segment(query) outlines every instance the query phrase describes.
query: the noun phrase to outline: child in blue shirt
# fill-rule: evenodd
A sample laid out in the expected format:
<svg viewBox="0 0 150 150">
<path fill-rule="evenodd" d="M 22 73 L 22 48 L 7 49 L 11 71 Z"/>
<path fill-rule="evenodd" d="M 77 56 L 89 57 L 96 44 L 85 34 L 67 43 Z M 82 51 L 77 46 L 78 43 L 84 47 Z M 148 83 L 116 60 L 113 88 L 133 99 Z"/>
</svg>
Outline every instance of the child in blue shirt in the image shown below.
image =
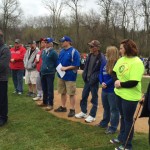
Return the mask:
<svg viewBox="0 0 150 150">
<path fill-rule="evenodd" d="M 102 93 L 101 95 L 102 103 L 104 110 L 103 114 L 103 118 L 97 126 L 104 128 L 106 128 L 108 129 L 104 132 L 107 134 L 112 134 L 116 132 L 118 126 L 119 120 L 119 111 L 116 104 L 114 89 L 114 82 L 111 76 L 112 71 L 115 64 L 119 56 L 118 55 L 118 49 L 114 46 L 108 46 L 106 50 L 106 58 L 107 62 L 102 65 L 100 69 L 99 79 L 100 83 L 102 86 Z M 108 127 L 109 122 L 110 122 L 110 126 Z"/>
</svg>

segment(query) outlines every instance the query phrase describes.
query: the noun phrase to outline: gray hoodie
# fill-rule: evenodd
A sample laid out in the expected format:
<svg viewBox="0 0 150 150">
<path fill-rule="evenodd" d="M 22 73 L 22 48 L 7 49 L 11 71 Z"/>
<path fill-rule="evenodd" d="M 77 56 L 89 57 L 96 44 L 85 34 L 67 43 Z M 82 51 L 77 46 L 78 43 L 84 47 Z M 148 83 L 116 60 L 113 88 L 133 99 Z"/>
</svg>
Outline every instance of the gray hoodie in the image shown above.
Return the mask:
<svg viewBox="0 0 150 150">
<path fill-rule="evenodd" d="M 24 58 L 24 63 L 25 69 L 30 70 L 35 70 L 36 68 L 34 67 L 36 67 L 35 63 L 35 59 L 36 55 L 39 51 L 39 50 L 37 47 L 32 54 L 31 53 L 31 57 L 30 54 L 31 49 L 27 50 Z M 28 57 L 30 56 L 30 58 Z"/>
</svg>

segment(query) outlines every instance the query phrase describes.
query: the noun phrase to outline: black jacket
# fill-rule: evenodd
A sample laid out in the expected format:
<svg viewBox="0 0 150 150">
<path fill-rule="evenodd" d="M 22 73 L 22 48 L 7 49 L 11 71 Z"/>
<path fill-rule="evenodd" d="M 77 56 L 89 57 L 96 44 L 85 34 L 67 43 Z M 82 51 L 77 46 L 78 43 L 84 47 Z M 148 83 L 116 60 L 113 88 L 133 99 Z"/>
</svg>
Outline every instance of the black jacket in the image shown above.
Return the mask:
<svg viewBox="0 0 150 150">
<path fill-rule="evenodd" d="M 146 93 L 144 102 L 142 111 L 140 117 L 150 117 L 150 82 L 147 89 L 147 93 Z"/>
<path fill-rule="evenodd" d="M 9 68 L 10 56 L 10 51 L 8 47 L 6 45 L 2 44 L 0 46 L 0 81 L 8 81 Z"/>
<path fill-rule="evenodd" d="M 98 79 L 99 75 L 100 69 L 102 59 L 105 59 L 104 55 L 101 53 L 100 52 L 97 56 L 97 57 L 94 64 L 95 64 L 92 70 L 92 72 L 89 80 L 89 84 L 92 85 L 96 83 L 99 83 L 99 77 Z M 90 60 L 92 54 L 90 53 L 87 58 L 85 63 L 85 67 L 83 72 L 82 77 L 85 83 L 86 81 L 87 83 L 87 78 L 88 68 Z"/>
</svg>

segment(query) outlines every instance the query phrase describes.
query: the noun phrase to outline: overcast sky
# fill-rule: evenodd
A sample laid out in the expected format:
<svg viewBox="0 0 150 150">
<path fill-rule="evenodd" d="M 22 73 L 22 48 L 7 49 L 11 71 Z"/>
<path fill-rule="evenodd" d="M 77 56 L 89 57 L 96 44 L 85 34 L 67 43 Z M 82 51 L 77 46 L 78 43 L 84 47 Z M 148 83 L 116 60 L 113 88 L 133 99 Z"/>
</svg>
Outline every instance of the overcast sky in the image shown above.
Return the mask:
<svg viewBox="0 0 150 150">
<path fill-rule="evenodd" d="M 47 14 L 48 12 L 44 7 L 42 3 L 42 0 L 19 0 L 21 4 L 21 7 L 23 10 L 25 17 L 34 16 L 43 16 Z M 93 8 L 93 9 L 97 7 L 96 3 L 95 5 L 95 0 L 83 0 L 82 4 L 85 6 L 81 9 L 86 10 L 88 10 Z M 63 12 L 61 13 L 65 13 L 67 12 Z"/>
</svg>

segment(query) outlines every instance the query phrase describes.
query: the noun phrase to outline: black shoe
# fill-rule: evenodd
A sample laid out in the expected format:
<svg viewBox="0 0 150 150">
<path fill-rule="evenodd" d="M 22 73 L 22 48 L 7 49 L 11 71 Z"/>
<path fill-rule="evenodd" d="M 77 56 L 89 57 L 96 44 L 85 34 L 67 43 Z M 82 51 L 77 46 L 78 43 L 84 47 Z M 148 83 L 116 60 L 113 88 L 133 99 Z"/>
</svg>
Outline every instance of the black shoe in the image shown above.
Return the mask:
<svg viewBox="0 0 150 150">
<path fill-rule="evenodd" d="M 2 126 L 6 124 L 8 122 L 6 120 L 2 119 L 0 119 L 0 126 Z"/>
<path fill-rule="evenodd" d="M 31 97 L 33 93 L 32 92 L 28 92 L 26 96 L 27 96 Z"/>
<path fill-rule="evenodd" d="M 55 112 L 67 112 L 67 111 L 66 107 L 63 107 L 62 106 L 58 107 L 58 108 L 53 111 Z"/>
<path fill-rule="evenodd" d="M 35 96 L 36 98 L 36 94 L 34 93 L 33 92 L 30 96 L 34 98 Z"/>
<path fill-rule="evenodd" d="M 70 109 L 70 112 L 68 113 L 68 117 L 74 117 L 75 115 L 75 110 L 74 109 Z"/>
</svg>

